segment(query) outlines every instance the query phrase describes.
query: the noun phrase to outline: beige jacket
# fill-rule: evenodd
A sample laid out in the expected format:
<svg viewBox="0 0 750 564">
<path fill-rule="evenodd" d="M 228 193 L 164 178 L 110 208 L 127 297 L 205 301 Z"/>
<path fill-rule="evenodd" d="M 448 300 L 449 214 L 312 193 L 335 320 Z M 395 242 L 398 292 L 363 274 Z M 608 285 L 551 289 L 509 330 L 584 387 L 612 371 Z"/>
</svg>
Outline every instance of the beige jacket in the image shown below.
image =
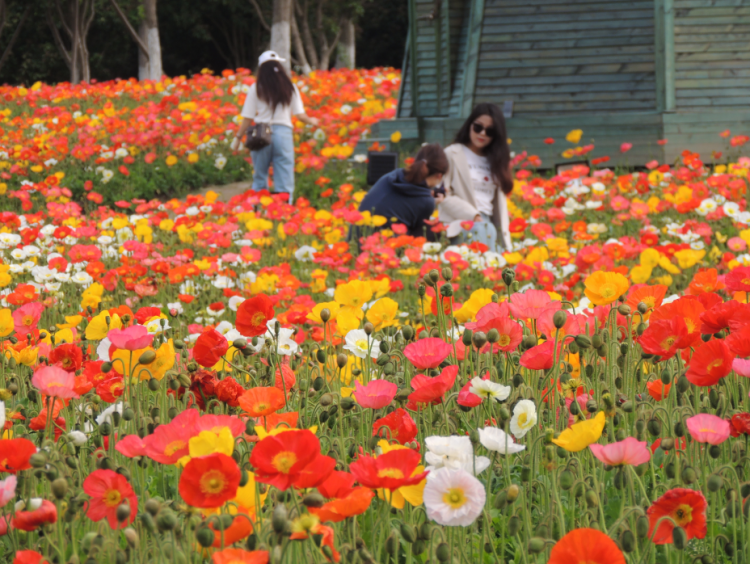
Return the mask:
<svg viewBox="0 0 750 564">
<path fill-rule="evenodd" d="M 444 177 L 444 184 L 446 191 L 446 198 L 439 206 L 439 220 L 448 225 L 447 236 L 453 237 L 459 234 L 461 230 L 460 222 L 474 219 L 479 213 L 475 201 L 472 183 L 463 144 L 455 143 L 444 149 L 450 165 L 448 173 Z M 498 232 L 498 242 L 507 250 L 511 250 L 511 239 L 509 229 L 509 217 L 506 196 L 497 185 L 493 205 L 492 221 Z"/>
</svg>

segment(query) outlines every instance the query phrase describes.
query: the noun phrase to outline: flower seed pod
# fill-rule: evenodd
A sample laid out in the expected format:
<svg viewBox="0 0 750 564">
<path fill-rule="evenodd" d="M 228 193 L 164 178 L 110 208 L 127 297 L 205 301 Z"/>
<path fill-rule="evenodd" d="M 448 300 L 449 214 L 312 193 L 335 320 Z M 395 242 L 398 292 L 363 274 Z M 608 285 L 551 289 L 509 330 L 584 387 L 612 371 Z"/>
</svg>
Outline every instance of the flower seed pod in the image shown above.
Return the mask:
<svg viewBox="0 0 750 564">
<path fill-rule="evenodd" d="M 196 540 L 202 547 L 207 548 L 211 547 L 214 541 L 215 535 L 213 531 L 208 527 L 200 527 L 196 532 Z"/>
<path fill-rule="evenodd" d="M 688 379 L 684 375 L 677 378 L 677 391 L 682 394 L 688 391 L 691 385 Z"/>
<path fill-rule="evenodd" d="M 515 484 L 511 484 L 507 489 L 507 504 L 511 504 L 517 499 L 519 495 L 521 490 L 519 486 Z"/>
<path fill-rule="evenodd" d="M 618 308 L 618 313 L 623 316 L 628 316 L 632 313 L 631 307 L 625 304 L 621 304 Z"/>
<path fill-rule="evenodd" d="M 439 280 L 439 273 L 436 269 L 432 269 L 428 274 L 429 279 L 433 285 L 437 283 Z"/>
<path fill-rule="evenodd" d="M 130 516 L 131 512 L 130 506 L 125 503 L 118 505 L 116 512 L 116 517 L 119 522 L 123 522 L 127 520 Z"/>
<path fill-rule="evenodd" d="M 327 361 L 327 356 L 324 350 L 319 348 L 316 352 L 316 358 L 318 362 L 323 364 Z"/>
<path fill-rule="evenodd" d="M 341 369 L 342 369 L 347 366 L 348 361 L 348 357 L 347 355 L 343 353 L 339 353 L 336 358 L 337 366 Z"/>
<path fill-rule="evenodd" d="M 684 466 L 681 473 L 681 479 L 684 484 L 688 485 L 694 483 L 697 479 L 697 473 L 692 467 L 688 466 Z"/>
<path fill-rule="evenodd" d="M 440 288 L 440 295 L 444 297 L 452 297 L 454 293 L 452 285 L 449 283 L 444 283 Z"/>
<path fill-rule="evenodd" d="M 481 349 L 487 342 L 487 337 L 485 333 L 481 331 L 475 331 L 472 336 L 472 343 L 477 349 Z"/>
<path fill-rule="evenodd" d="M 462 335 L 462 343 L 467 347 L 471 346 L 472 342 L 473 332 L 471 329 L 465 329 Z"/>
<path fill-rule="evenodd" d="M 138 363 L 142 365 L 149 365 L 156 360 L 156 355 L 155 351 L 151 350 L 146 350 L 139 356 Z"/>
<path fill-rule="evenodd" d="M 449 282 L 451 281 L 453 277 L 453 273 L 451 268 L 449 267 L 444 267 L 441 272 L 442 277 L 445 281 Z"/>
<path fill-rule="evenodd" d="M 586 503 L 589 508 L 596 508 L 599 504 L 599 500 L 597 495 L 594 490 L 588 490 L 585 495 L 585 499 Z"/>
<path fill-rule="evenodd" d="M 386 540 L 385 547 L 386 553 L 394 557 L 398 552 L 399 548 L 399 542 L 397 537 L 393 531 Z"/>
<path fill-rule="evenodd" d="M 620 535 L 619 540 L 620 545 L 625 553 L 630 553 L 634 551 L 637 543 L 636 542 L 635 536 L 630 529 L 624 529 Z"/>
<path fill-rule="evenodd" d="M 421 554 L 425 551 L 426 547 L 426 543 L 418 538 L 411 546 L 411 553 L 416 556 Z"/>
<path fill-rule="evenodd" d="M 405 325 L 401 327 L 401 333 L 406 341 L 409 341 L 413 339 L 414 335 L 414 328 L 408 325 Z"/>
<path fill-rule="evenodd" d="M 177 525 L 178 519 L 176 514 L 169 508 L 162 508 L 156 517 L 156 525 L 160 532 L 170 531 L 174 529 Z"/>
<path fill-rule="evenodd" d="M 502 273 L 502 277 L 503 281 L 507 287 L 510 287 L 513 283 L 515 279 L 515 271 L 510 268 L 505 268 Z"/>
<path fill-rule="evenodd" d="M 499 331 L 495 328 L 491 328 L 487 334 L 487 341 L 493 344 L 496 343 L 500 340 L 500 335 Z"/>
<path fill-rule="evenodd" d="M 575 336 L 575 342 L 577 346 L 584 350 L 591 348 L 592 342 L 589 337 L 585 335 L 580 334 Z"/>
</svg>

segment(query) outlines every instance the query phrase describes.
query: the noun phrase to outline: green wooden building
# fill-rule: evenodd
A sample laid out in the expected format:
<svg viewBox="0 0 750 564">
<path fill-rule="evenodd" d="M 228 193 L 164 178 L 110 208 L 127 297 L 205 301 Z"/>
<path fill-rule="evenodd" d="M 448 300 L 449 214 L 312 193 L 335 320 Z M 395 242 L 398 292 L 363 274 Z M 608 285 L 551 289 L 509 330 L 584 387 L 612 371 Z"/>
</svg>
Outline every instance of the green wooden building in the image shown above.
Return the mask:
<svg viewBox="0 0 750 564">
<path fill-rule="evenodd" d="M 513 103 L 512 117 L 507 119 L 511 149 L 541 156 L 544 168 L 565 161 L 559 153 L 572 146 L 563 139 L 571 129 L 583 129 L 581 144 L 596 144 L 591 157 L 607 155 L 615 162 L 639 165 L 654 158 L 664 163 L 673 160 L 684 148 L 699 152 L 708 161 L 713 150 L 723 150 L 726 141 L 717 134 L 729 128 L 733 134 L 750 134 L 750 0 L 408 0 L 410 19 L 396 119 L 378 122 L 371 131 L 369 143 L 374 139 L 388 145 L 391 132 L 400 131 L 404 140 L 450 142 L 461 123 L 477 102 Z M 633 143 L 633 149 L 622 156 L 619 149 L 622 142 Z M 557 140 L 553 146 L 543 143 L 548 136 Z M 668 139 L 667 145 L 656 144 L 659 139 Z"/>
</svg>

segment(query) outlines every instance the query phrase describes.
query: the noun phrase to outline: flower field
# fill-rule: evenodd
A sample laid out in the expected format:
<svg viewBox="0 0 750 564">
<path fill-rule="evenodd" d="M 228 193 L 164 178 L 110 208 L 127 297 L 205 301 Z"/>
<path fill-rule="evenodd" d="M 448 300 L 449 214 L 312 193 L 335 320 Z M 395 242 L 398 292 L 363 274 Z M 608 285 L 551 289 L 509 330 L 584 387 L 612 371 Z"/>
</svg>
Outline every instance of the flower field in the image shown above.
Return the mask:
<svg viewBox="0 0 750 564">
<path fill-rule="evenodd" d="M 687 150 L 676 163 L 644 163 L 645 173 L 576 167 L 552 177 L 534 173 L 534 155 L 516 155 L 515 190 L 509 201 L 514 248 L 499 255 L 477 243 L 453 247 L 434 225 L 440 242 L 406 236 L 402 225 L 374 233 L 386 219 L 360 213 L 361 181 L 346 178 L 351 147 L 373 121 L 392 111 L 399 76 L 383 71 L 338 71 L 309 78 L 309 112 L 324 121 L 320 132 L 304 130 L 298 144 L 299 176 L 323 194 L 317 204 L 249 191 L 222 202 L 215 193 L 160 200 L 138 191 L 149 182 L 221 182 L 249 175 L 243 155 L 230 155 L 226 138 L 241 98 L 242 74 L 202 75 L 161 86 L 125 82 L 79 87 L 38 85 L 27 90 L 3 87 L 0 232 L 0 427 L 0 560 L 16 564 L 113 562 L 195 564 L 288 562 L 590 564 L 747 562 L 750 539 L 750 396 L 750 211 L 746 210 L 749 157 L 711 166 Z M 358 249 L 346 241 L 350 224 L 360 225 L 366 237 Z M 331 166 L 340 166 L 340 181 L 321 176 Z"/>
</svg>

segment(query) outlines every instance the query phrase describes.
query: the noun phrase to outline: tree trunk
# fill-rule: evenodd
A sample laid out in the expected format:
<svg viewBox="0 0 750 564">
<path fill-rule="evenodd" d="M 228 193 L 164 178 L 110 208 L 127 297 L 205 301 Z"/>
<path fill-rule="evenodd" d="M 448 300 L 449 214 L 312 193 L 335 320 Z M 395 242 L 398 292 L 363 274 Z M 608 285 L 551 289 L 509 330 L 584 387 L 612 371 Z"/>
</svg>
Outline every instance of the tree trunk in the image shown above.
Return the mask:
<svg viewBox="0 0 750 564">
<path fill-rule="evenodd" d="M 351 69 L 355 68 L 356 56 L 355 27 L 351 19 L 346 18 L 342 25 L 342 31 L 340 41 L 337 49 L 336 68 L 347 68 Z"/>
<path fill-rule="evenodd" d="M 312 70 L 307 58 L 297 22 L 297 17 L 293 13 L 291 23 L 291 28 L 295 51 L 299 63 L 302 68 L 302 72 L 307 76 Z"/>
<path fill-rule="evenodd" d="M 76 84 L 81 81 L 90 82 L 91 78 L 89 60 L 89 53 L 87 45 L 87 36 L 95 15 L 95 5 L 94 0 L 68 0 L 66 10 L 62 7 L 59 0 L 54 0 L 54 11 L 57 15 L 63 32 L 67 35 L 70 42 L 70 49 L 66 47 L 56 23 L 52 5 L 50 5 L 47 14 L 47 22 L 52 32 L 54 41 L 70 71 L 71 83 Z"/>
<path fill-rule="evenodd" d="M 159 81 L 163 73 L 160 41 L 157 12 L 157 0 L 143 0 L 143 4 L 145 16 L 139 27 L 138 33 L 143 44 L 147 47 L 148 57 L 139 49 L 139 80 L 150 80 Z"/>
<path fill-rule="evenodd" d="M 271 40 L 270 49 L 276 52 L 281 58 L 286 59 L 284 65 L 288 72 L 291 67 L 290 61 L 291 55 L 291 28 L 292 6 L 292 0 L 273 0 L 273 17 L 271 31 Z"/>
</svg>

